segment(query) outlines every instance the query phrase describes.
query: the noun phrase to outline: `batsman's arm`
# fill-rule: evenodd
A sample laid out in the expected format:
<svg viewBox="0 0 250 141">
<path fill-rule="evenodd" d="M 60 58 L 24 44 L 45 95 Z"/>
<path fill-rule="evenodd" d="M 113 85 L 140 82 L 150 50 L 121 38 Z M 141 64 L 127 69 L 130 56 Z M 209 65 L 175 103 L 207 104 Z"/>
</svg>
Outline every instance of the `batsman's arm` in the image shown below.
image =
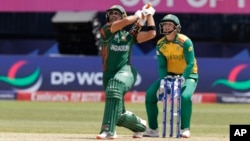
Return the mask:
<svg viewBox="0 0 250 141">
<path fill-rule="evenodd" d="M 142 9 L 143 10 L 140 10 L 136 11 L 134 15 L 130 16 L 127 17 L 121 20 L 117 21 L 114 22 L 111 28 L 112 28 L 111 30 L 113 33 L 123 28 L 128 25 L 134 24 L 134 25 L 131 30 L 130 32 L 135 35 L 139 32 L 140 32 L 141 28 L 141 26 L 143 26 L 144 25 L 146 20 L 146 16 L 152 14 L 150 15 L 154 15 L 155 11 L 155 10 L 149 2 L 148 4 L 144 5 Z"/>
<path fill-rule="evenodd" d="M 120 20 L 114 22 L 111 26 L 111 32 L 113 33 L 124 28 L 125 27 L 134 23 L 138 20 L 139 16 L 138 18 L 138 15 L 133 15 L 129 16 Z"/>
<path fill-rule="evenodd" d="M 137 37 L 138 33 L 141 31 L 142 27 L 137 21 L 136 23 L 134 23 L 130 30 L 130 32 L 133 36 Z"/>
<path fill-rule="evenodd" d="M 142 31 L 138 33 L 137 38 L 138 43 L 141 43 L 149 40 L 154 38 L 156 35 L 156 31 L 155 22 L 153 16 L 154 15 L 147 15 L 147 31 Z"/>
</svg>

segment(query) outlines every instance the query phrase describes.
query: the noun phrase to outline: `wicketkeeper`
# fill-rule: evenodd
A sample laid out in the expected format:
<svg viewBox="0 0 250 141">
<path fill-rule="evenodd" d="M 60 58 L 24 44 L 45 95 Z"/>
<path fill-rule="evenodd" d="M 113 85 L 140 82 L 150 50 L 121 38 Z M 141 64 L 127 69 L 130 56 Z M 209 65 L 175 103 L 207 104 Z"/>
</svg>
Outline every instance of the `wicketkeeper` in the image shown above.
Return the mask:
<svg viewBox="0 0 250 141">
<path fill-rule="evenodd" d="M 148 89 L 146 93 L 146 100 L 145 102 L 148 120 L 149 128 L 145 131 L 143 136 L 148 137 L 159 137 L 158 122 L 158 108 L 157 104 L 158 100 L 157 95 L 157 91 L 159 90 L 160 82 L 165 76 L 170 75 L 181 75 L 183 82 L 181 92 L 181 133 L 182 137 L 186 138 L 190 138 L 190 126 L 192 110 L 192 102 L 191 98 L 196 88 L 198 80 L 198 69 L 197 62 L 195 56 L 193 44 L 190 38 L 185 35 L 180 33 L 181 29 L 180 21 L 179 21 L 178 17 L 172 14 L 168 14 L 160 21 L 159 26 L 159 32 L 164 36 L 157 42 L 156 51 L 157 59 L 158 63 L 158 67 L 159 79 L 154 82 Z M 164 91 L 161 88 L 160 91 Z"/>
</svg>

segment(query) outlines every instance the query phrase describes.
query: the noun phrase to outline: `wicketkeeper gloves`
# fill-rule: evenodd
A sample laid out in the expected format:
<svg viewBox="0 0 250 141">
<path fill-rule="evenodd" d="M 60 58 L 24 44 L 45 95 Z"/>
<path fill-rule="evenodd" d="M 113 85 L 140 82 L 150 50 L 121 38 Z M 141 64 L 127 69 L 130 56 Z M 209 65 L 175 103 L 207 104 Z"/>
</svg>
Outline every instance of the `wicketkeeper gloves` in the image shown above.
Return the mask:
<svg viewBox="0 0 250 141">
<path fill-rule="evenodd" d="M 185 79 L 182 75 L 180 78 L 181 78 L 181 86 L 183 87 L 185 83 Z"/>
<path fill-rule="evenodd" d="M 165 84 L 164 86 L 165 81 L 163 78 L 160 82 L 160 85 L 156 95 L 157 95 L 158 100 L 160 101 L 163 99 L 165 88 L 164 90 Z M 174 87 L 173 91 L 174 93 L 174 97 L 178 96 L 177 95 L 178 85 L 179 83 L 177 78 L 174 82 Z M 170 95 L 172 91 L 171 85 L 167 85 L 167 94 L 168 94 Z M 185 82 L 185 78 L 182 76 L 180 76 L 181 82 L 181 87 L 183 87 Z"/>
<path fill-rule="evenodd" d="M 163 99 L 164 93 L 164 89 L 165 91 L 164 86 L 164 80 L 163 78 L 160 82 L 160 85 L 156 95 L 157 95 L 158 100 L 161 101 Z"/>
</svg>

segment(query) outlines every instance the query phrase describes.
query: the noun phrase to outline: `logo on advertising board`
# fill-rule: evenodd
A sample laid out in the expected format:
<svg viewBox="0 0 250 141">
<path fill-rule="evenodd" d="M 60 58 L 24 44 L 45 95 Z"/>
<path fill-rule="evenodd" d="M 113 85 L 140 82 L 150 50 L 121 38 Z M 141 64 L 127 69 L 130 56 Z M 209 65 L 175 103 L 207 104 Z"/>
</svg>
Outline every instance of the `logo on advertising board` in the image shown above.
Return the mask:
<svg viewBox="0 0 250 141">
<path fill-rule="evenodd" d="M 7 76 L 5 75 L 0 75 L 0 82 L 3 82 L 9 85 L 13 88 L 14 91 L 23 92 L 32 92 L 37 91 L 40 87 L 42 83 L 42 77 L 40 72 L 40 68 L 36 68 L 33 72 L 29 73 L 28 75 L 22 76 L 21 77 L 17 75 L 21 68 L 25 68 L 25 66 L 28 62 L 23 60 L 19 60 L 21 61 L 18 61 L 11 66 L 8 71 Z"/>
<path fill-rule="evenodd" d="M 231 94 L 219 94 L 217 98 L 218 102 L 223 103 L 250 103 L 250 90 L 249 92 L 250 86 L 250 81 L 249 77 L 247 78 L 245 78 L 239 79 L 240 74 L 242 74 L 243 70 L 247 68 L 248 65 L 246 64 L 239 64 L 231 70 L 229 74 L 227 79 L 216 79 L 218 80 L 214 81 L 213 86 L 220 85 L 222 85 L 232 89 L 236 91 Z"/>
<path fill-rule="evenodd" d="M 245 78 L 247 79 L 242 81 L 237 81 L 237 78 L 240 73 L 243 69 L 247 68 L 247 64 L 240 64 L 238 65 L 231 70 L 227 79 L 217 79 L 213 84 L 213 86 L 219 85 L 223 85 L 226 86 L 235 90 L 249 90 L 250 88 L 250 80 L 249 78 Z"/>
</svg>

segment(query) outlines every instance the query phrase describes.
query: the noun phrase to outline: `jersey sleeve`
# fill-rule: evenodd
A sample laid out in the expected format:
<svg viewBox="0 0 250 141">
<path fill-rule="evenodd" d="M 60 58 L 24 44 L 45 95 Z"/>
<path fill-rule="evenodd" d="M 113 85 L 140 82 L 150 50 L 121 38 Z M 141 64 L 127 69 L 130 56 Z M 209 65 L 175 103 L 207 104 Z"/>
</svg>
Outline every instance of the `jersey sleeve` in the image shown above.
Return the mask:
<svg viewBox="0 0 250 141">
<path fill-rule="evenodd" d="M 163 79 L 167 74 L 167 70 L 166 72 L 167 68 L 167 62 L 165 57 L 160 51 L 161 44 L 157 44 L 156 48 L 156 52 L 158 65 L 158 72 L 160 79 Z"/>
<path fill-rule="evenodd" d="M 195 63 L 195 57 L 193 45 L 192 41 L 189 39 L 187 39 L 184 43 L 183 47 L 184 49 L 184 54 L 185 60 L 187 65 L 182 75 L 185 79 L 187 79 L 191 73 Z"/>
<path fill-rule="evenodd" d="M 101 37 L 102 42 L 103 41 L 107 41 L 110 37 L 112 35 L 111 28 L 111 24 L 106 24 L 100 29 Z"/>
</svg>

